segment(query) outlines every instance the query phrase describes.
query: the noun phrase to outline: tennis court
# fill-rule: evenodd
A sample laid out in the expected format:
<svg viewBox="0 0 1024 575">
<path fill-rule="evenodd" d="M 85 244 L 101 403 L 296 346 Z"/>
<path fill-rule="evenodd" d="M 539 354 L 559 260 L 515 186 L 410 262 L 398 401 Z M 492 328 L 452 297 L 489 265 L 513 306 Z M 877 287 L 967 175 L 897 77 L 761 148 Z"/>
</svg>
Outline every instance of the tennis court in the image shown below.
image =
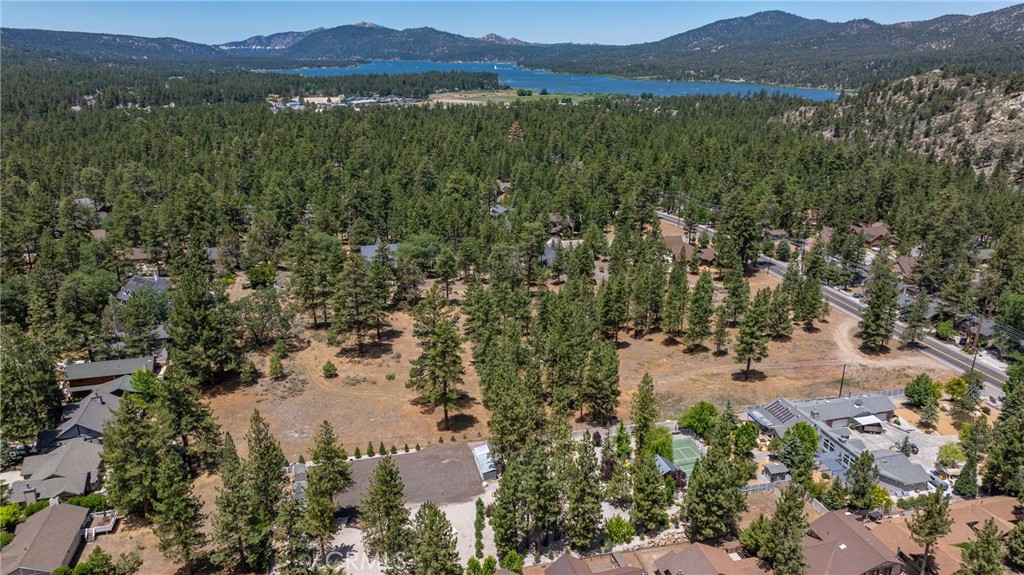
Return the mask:
<svg viewBox="0 0 1024 575">
<path fill-rule="evenodd" d="M 673 440 L 673 457 L 675 465 L 690 475 L 697 461 L 701 457 L 701 452 L 694 440 L 688 437 L 675 437 Z"/>
</svg>

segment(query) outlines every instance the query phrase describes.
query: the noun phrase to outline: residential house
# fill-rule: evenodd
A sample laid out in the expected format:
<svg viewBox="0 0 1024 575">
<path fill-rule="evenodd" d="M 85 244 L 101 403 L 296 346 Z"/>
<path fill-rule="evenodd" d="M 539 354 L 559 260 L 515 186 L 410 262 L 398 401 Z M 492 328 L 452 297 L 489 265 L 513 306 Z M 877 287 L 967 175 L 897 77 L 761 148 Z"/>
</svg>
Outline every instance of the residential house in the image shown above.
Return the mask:
<svg viewBox="0 0 1024 575">
<path fill-rule="evenodd" d="M 667 459 L 658 454 L 655 454 L 655 462 L 661 476 L 664 476 L 668 474 L 679 470 L 679 469 L 674 462 Z"/>
<path fill-rule="evenodd" d="M 143 287 L 148 287 L 162 294 L 167 292 L 171 288 L 170 284 L 156 273 L 151 276 L 145 276 L 133 275 L 117 293 L 116 297 L 120 304 L 124 305 L 135 291 Z"/>
<path fill-rule="evenodd" d="M 93 362 L 73 363 L 65 366 L 64 385 L 72 394 L 79 388 L 107 383 L 126 375 L 130 375 L 140 370 L 154 371 L 155 359 L 151 356 Z"/>
<path fill-rule="evenodd" d="M 815 427 L 821 444 L 818 460 L 834 474 L 844 478 L 846 470 L 866 447 L 860 439 L 852 436 L 851 424 L 860 432 L 875 433 L 883 430 L 884 422 L 890 421 L 896 408 L 887 396 L 864 394 L 850 397 L 793 402 L 780 397 L 768 405 L 748 408 L 748 417 L 770 435 L 782 437 L 786 430 L 800 420 Z M 927 489 L 927 473 L 920 465 L 912 462 L 902 453 L 885 451 L 884 456 L 884 471 L 880 468 L 880 484 L 901 497 L 908 491 L 919 491 Z"/>
<path fill-rule="evenodd" d="M 664 239 L 666 245 L 670 251 L 674 261 L 680 261 L 685 264 L 691 259 L 694 251 L 694 246 L 687 242 L 685 237 L 681 236 L 666 236 Z"/>
<path fill-rule="evenodd" d="M 762 565 L 758 559 L 750 557 L 744 558 L 735 553 L 730 553 L 721 548 L 709 546 L 702 543 L 694 543 L 679 551 L 672 551 L 662 556 L 654 562 L 654 575 L 766 575 L 771 572 Z"/>
<path fill-rule="evenodd" d="M 94 229 L 89 231 L 93 238 L 101 241 L 105 240 L 107 236 L 107 231 L 102 229 Z"/>
<path fill-rule="evenodd" d="M 399 244 L 395 243 L 383 244 L 380 238 L 378 236 L 374 244 L 360 246 L 360 253 L 366 260 L 371 261 L 375 258 L 382 245 L 386 245 L 388 251 L 392 256 L 398 251 Z"/>
<path fill-rule="evenodd" d="M 994 254 L 994 249 L 990 248 L 984 248 L 978 250 L 975 255 L 975 260 L 981 265 L 988 265 L 990 262 Z"/>
<path fill-rule="evenodd" d="M 104 392 L 95 391 L 79 402 L 66 405 L 64 409 L 65 415 L 61 423 L 57 428 L 40 432 L 37 441 L 37 447 L 42 450 L 53 448 L 76 438 L 83 438 L 90 441 L 101 442 L 105 423 L 113 418 L 113 414 L 120 406 L 120 398 Z"/>
<path fill-rule="evenodd" d="M 851 229 L 855 234 L 859 235 L 864 239 L 865 247 L 869 248 L 878 247 L 891 235 L 889 229 L 885 223 L 881 221 L 870 224 L 852 225 Z"/>
<path fill-rule="evenodd" d="M 566 552 L 544 570 L 545 575 L 645 575 L 645 570 L 639 567 L 619 564 L 613 556 L 603 556 L 610 559 L 616 565 L 609 569 L 594 570 L 591 564 Z"/>
<path fill-rule="evenodd" d="M 23 479 L 11 485 L 10 501 L 14 503 L 32 504 L 38 500 L 48 500 L 55 497 L 62 498 L 85 494 L 91 491 L 98 484 L 102 449 L 101 445 L 80 437 L 65 442 L 56 449 L 45 454 L 25 457 L 21 472 Z"/>
<path fill-rule="evenodd" d="M 122 257 L 126 261 L 137 264 L 142 264 L 149 263 L 152 258 L 150 254 L 140 248 L 132 248 L 131 250 L 123 254 Z"/>
<path fill-rule="evenodd" d="M 23 523 L 17 526 L 14 539 L 0 553 L 0 575 L 48 575 L 61 567 L 68 567 L 78 552 L 83 540 L 82 530 L 89 518 L 89 509 L 75 505 L 62 504 L 49 506 L 31 516 Z"/>
<path fill-rule="evenodd" d="M 834 229 L 830 227 L 824 227 L 818 235 L 818 243 L 825 244 L 830 242 L 834 234 Z"/>
<path fill-rule="evenodd" d="M 563 232 L 563 228 L 566 224 L 565 220 L 561 214 L 557 213 L 549 213 L 548 217 L 549 229 L 551 235 L 553 236 L 560 237 Z"/>
<path fill-rule="evenodd" d="M 489 213 L 492 218 L 501 218 L 506 216 L 509 211 L 506 207 L 498 203 L 493 203 L 489 209 Z"/>
<path fill-rule="evenodd" d="M 767 240 L 774 241 L 778 241 L 783 240 L 788 238 L 788 232 L 783 229 L 765 229 L 765 236 Z"/>
<path fill-rule="evenodd" d="M 288 474 L 291 478 L 292 484 L 292 489 L 294 500 L 301 505 L 305 505 L 307 499 L 308 483 L 308 471 L 306 463 L 302 462 L 298 462 L 288 467 Z"/>
<path fill-rule="evenodd" d="M 1024 519 L 1023 511 L 1016 499 L 1008 496 L 997 496 L 954 501 L 950 504 L 949 515 L 952 521 L 950 531 L 938 539 L 931 549 L 931 558 L 929 562 L 929 572 L 939 575 L 951 575 L 961 567 L 963 544 L 975 540 L 977 531 L 990 519 L 995 522 L 1001 534 L 1005 535 L 1017 523 Z M 905 562 L 916 565 L 920 563 L 924 548 L 915 542 L 911 536 L 907 523 L 911 516 L 903 515 L 897 517 L 885 518 L 870 528 L 873 535 Z"/>
<path fill-rule="evenodd" d="M 714 249 L 710 247 L 700 248 L 700 265 L 705 266 L 711 266 L 714 264 L 716 257 L 716 253 Z"/>
<path fill-rule="evenodd" d="M 861 523 L 857 521 L 854 515 L 845 511 L 833 511 L 817 519 L 809 525 L 809 534 L 803 538 L 804 558 L 807 573 L 818 575 L 899 575 L 903 569 L 902 563 L 895 553 Z"/>
<path fill-rule="evenodd" d="M 875 464 L 879 470 L 879 483 L 891 489 L 895 488 L 905 492 L 926 491 L 929 487 L 929 474 L 921 465 L 911 462 L 905 454 L 894 451 L 882 449 L 871 452 L 875 459 Z"/>
<path fill-rule="evenodd" d="M 898 272 L 905 278 L 911 278 L 913 269 L 916 265 L 918 258 L 907 255 L 897 257 L 894 266 L 894 271 Z"/>
</svg>

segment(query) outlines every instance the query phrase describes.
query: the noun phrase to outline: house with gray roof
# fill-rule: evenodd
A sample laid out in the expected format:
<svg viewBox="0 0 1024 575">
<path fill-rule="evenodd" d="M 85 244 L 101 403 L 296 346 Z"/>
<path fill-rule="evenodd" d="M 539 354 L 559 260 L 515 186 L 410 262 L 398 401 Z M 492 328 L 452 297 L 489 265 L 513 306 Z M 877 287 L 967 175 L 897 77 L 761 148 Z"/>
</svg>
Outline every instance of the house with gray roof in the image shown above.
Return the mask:
<svg viewBox="0 0 1024 575">
<path fill-rule="evenodd" d="M 59 426 L 55 429 L 40 431 L 37 444 L 40 449 L 47 449 L 56 447 L 65 442 L 77 438 L 82 438 L 92 441 L 101 442 L 104 426 L 108 420 L 113 419 L 113 414 L 120 406 L 120 399 L 108 393 L 95 391 L 79 402 L 65 406 L 65 416 Z"/>
<path fill-rule="evenodd" d="M 879 474 L 879 483 L 891 491 L 901 491 L 905 492 L 924 491 L 928 489 L 929 481 L 929 474 L 921 465 L 911 462 L 907 456 L 902 453 L 883 449 L 872 451 Z"/>
<path fill-rule="evenodd" d="M 107 383 L 126 375 L 131 375 L 140 370 L 147 371 L 154 371 L 155 358 L 151 356 L 94 362 L 73 363 L 66 365 L 64 381 L 67 387 L 73 393 L 79 388 Z"/>
<path fill-rule="evenodd" d="M 800 421 L 813 425 L 818 433 L 820 450 L 817 457 L 819 462 L 828 468 L 833 474 L 845 479 L 845 472 L 860 453 L 866 449 L 865 444 L 851 434 L 851 423 L 860 431 L 871 433 L 881 431 L 884 423 L 890 421 L 896 408 L 888 397 L 875 394 L 864 394 L 852 396 L 804 401 L 790 401 L 781 397 L 767 405 L 748 408 L 748 417 L 770 435 L 781 437 L 789 427 Z M 920 465 L 912 463 L 900 453 L 884 451 L 885 473 L 880 463 L 880 483 L 892 492 L 898 494 L 908 491 L 919 491 L 927 488 L 927 473 Z"/>
<path fill-rule="evenodd" d="M 115 297 L 123 306 L 135 291 L 142 287 L 148 287 L 160 293 L 166 293 L 171 287 L 167 281 L 156 273 L 151 276 L 145 276 L 133 275 L 118 292 Z"/>
<path fill-rule="evenodd" d="M 85 494 L 92 490 L 98 482 L 101 461 L 102 445 L 82 438 L 75 438 L 64 443 L 57 448 L 45 454 L 26 457 L 23 463 L 21 473 L 23 480 L 12 483 L 10 496 L 11 502 L 30 504 L 38 500 L 47 500 L 55 497 L 62 498 Z"/>
<path fill-rule="evenodd" d="M 673 462 L 666 459 L 660 455 L 655 454 L 655 462 L 660 475 L 664 476 L 674 471 L 679 471 L 678 467 Z"/>
<path fill-rule="evenodd" d="M 491 205 L 489 209 L 489 213 L 491 217 L 498 218 L 506 216 L 509 211 L 506 207 L 498 203 L 496 203 Z"/>
<path fill-rule="evenodd" d="M 0 553 L 0 575 L 49 575 L 59 568 L 70 566 L 83 541 L 82 530 L 89 518 L 89 509 L 75 505 L 61 504 L 49 506 L 31 516 L 23 523 L 17 526 L 14 539 Z"/>
<path fill-rule="evenodd" d="M 492 456 L 489 443 L 484 443 L 473 448 L 473 454 L 477 469 L 482 481 L 492 481 L 497 479 L 498 475 L 498 467 Z"/>
<path fill-rule="evenodd" d="M 366 260 L 370 261 L 375 258 L 382 245 L 386 245 L 387 248 L 390 254 L 395 254 L 400 244 L 395 243 L 383 244 L 379 236 L 374 244 L 368 245 L 360 246 L 360 253 Z"/>
</svg>

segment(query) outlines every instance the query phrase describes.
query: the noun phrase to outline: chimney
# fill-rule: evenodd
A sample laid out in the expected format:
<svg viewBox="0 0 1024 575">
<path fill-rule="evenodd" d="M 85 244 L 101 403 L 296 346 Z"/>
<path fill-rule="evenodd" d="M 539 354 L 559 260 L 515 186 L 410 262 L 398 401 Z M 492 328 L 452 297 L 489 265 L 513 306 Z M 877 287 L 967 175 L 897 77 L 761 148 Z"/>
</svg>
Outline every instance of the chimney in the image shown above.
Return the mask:
<svg viewBox="0 0 1024 575">
<path fill-rule="evenodd" d="M 30 485 L 26 485 L 23 491 L 24 496 L 26 505 L 34 504 L 37 500 L 37 493 L 34 487 Z"/>
<path fill-rule="evenodd" d="M 811 411 L 810 413 L 811 419 L 816 421 L 820 419 L 820 413 L 817 411 Z"/>
</svg>

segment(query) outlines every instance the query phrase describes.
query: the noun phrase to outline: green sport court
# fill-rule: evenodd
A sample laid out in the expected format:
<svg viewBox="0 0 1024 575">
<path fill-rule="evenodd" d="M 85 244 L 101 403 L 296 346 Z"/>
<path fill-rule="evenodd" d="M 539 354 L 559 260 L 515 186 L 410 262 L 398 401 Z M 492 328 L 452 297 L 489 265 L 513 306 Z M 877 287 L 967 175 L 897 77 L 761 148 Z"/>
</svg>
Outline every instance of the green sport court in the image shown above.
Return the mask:
<svg viewBox="0 0 1024 575">
<path fill-rule="evenodd" d="M 673 439 L 673 459 L 676 466 L 685 472 L 689 476 L 692 472 L 693 468 L 698 460 L 701 456 L 701 452 L 692 438 L 685 437 L 677 437 Z"/>
</svg>

